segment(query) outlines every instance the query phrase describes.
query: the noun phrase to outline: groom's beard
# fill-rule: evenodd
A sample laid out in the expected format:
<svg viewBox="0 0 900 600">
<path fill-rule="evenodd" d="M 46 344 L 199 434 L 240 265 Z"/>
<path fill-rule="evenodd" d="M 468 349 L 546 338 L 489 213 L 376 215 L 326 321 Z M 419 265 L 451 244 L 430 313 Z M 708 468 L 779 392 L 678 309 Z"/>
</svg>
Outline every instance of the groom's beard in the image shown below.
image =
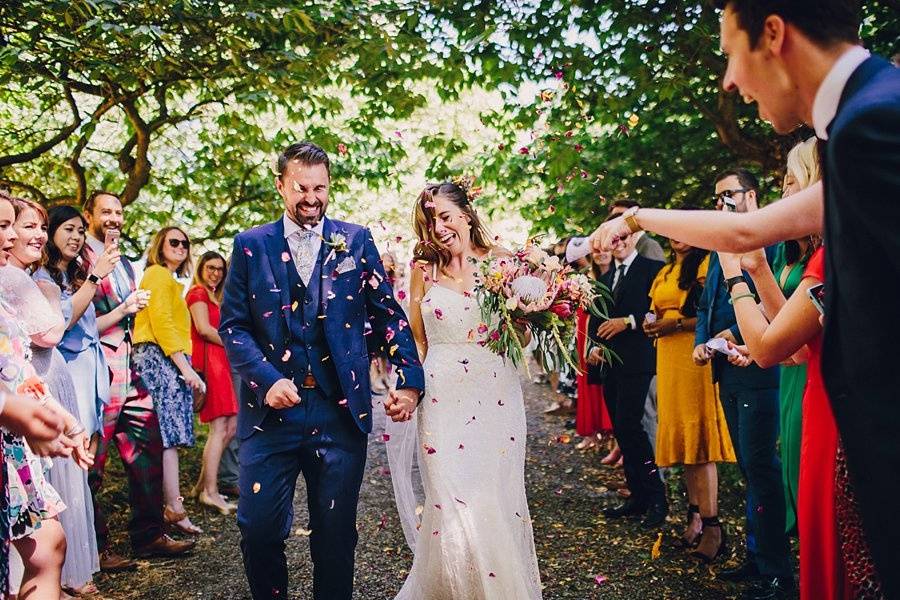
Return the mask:
<svg viewBox="0 0 900 600">
<path fill-rule="evenodd" d="M 306 205 L 297 203 L 289 212 L 289 215 L 292 220 L 300 226 L 315 227 L 324 215 L 324 207 L 320 202 L 315 205 L 316 210 L 314 214 L 304 214 L 301 208 L 306 208 Z"/>
</svg>

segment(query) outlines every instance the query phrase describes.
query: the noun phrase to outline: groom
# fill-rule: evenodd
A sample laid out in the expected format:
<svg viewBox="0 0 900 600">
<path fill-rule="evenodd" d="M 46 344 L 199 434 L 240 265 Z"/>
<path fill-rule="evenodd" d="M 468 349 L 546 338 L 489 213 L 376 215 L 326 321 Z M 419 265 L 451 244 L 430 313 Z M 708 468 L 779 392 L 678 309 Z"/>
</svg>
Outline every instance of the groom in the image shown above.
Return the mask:
<svg viewBox="0 0 900 600">
<path fill-rule="evenodd" d="M 306 482 L 315 599 L 350 599 L 352 595 L 357 503 L 366 457 L 367 434 L 372 426 L 368 352 L 364 329 L 370 322 L 373 335 L 391 342 L 390 359 L 398 370 L 398 387 L 386 403 L 388 415 L 395 420 L 406 419 L 415 409 L 424 386 L 424 377 L 410 329 L 386 279 L 374 241 L 366 228 L 325 218 L 330 180 L 330 161 L 324 150 L 306 141 L 288 146 L 278 158 L 275 186 L 285 205 L 283 218 L 237 235 L 224 291 L 220 331 L 230 363 L 242 378 L 238 427 L 240 439 L 240 490 L 238 519 L 245 570 L 254 599 L 288 598 L 288 574 L 284 548 L 291 531 L 294 492 L 298 475 L 302 473 Z"/>
</svg>

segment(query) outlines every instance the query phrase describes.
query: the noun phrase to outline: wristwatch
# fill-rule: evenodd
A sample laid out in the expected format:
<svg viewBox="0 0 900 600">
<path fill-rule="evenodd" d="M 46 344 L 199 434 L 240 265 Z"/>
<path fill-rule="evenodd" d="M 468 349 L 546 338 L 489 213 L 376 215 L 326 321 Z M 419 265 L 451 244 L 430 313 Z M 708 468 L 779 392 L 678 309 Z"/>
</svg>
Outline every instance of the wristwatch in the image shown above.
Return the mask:
<svg viewBox="0 0 900 600">
<path fill-rule="evenodd" d="M 635 216 L 639 210 L 639 206 L 630 208 L 621 215 L 632 233 L 636 233 L 643 230 L 642 229 L 635 219 Z"/>
<path fill-rule="evenodd" d="M 678 318 L 677 320 L 676 318 L 676 331 L 679 332 L 683 331 L 683 320 L 682 318 Z"/>
<path fill-rule="evenodd" d="M 98 286 L 102 278 L 93 273 L 92 273 L 87 276 L 87 281 L 88 281 Z"/>
<path fill-rule="evenodd" d="M 725 280 L 726 288 L 731 295 L 733 287 L 739 283 L 747 283 L 743 275 L 737 275 L 739 276 L 732 277 Z"/>
</svg>

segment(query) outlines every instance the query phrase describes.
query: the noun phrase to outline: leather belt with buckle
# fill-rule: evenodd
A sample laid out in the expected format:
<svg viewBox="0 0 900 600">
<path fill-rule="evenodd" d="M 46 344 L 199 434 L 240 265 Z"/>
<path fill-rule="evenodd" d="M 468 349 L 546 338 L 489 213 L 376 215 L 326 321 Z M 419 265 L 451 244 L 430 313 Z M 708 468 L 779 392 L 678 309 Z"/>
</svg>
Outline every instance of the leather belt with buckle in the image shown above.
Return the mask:
<svg viewBox="0 0 900 600">
<path fill-rule="evenodd" d="M 303 389 L 314 389 L 318 386 L 316 380 L 311 372 L 308 372 L 305 377 L 300 387 Z"/>
</svg>

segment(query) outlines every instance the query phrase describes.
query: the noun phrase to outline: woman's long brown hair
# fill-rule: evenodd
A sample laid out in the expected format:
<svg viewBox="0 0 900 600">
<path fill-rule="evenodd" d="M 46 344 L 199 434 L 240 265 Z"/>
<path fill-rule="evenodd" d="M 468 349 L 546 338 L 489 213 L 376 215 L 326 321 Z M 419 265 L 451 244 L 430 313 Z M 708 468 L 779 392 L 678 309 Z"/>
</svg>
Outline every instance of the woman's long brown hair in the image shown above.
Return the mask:
<svg viewBox="0 0 900 600">
<path fill-rule="evenodd" d="M 490 236 L 477 214 L 465 190 L 460 185 L 450 182 L 435 184 L 428 184 L 420 194 L 415 204 L 413 215 L 413 224 L 418 240 L 413 255 L 414 261 L 438 265 L 438 270 L 442 270 L 451 262 L 450 254 L 438 238 L 435 229 L 436 218 L 434 206 L 434 199 L 439 196 L 447 199 L 460 209 L 462 213 L 468 217 L 471 226 L 470 237 L 473 245 L 480 250 L 489 251 L 493 246 L 490 240 Z"/>
</svg>

